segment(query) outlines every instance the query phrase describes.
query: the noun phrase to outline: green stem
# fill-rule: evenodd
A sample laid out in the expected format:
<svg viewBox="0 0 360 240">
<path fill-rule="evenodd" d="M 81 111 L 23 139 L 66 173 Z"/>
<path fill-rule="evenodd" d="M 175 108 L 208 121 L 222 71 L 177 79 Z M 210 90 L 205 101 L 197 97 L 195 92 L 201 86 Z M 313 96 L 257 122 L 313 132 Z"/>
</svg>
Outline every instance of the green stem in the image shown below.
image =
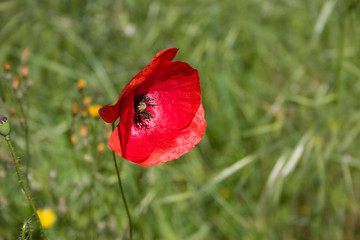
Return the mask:
<svg viewBox="0 0 360 240">
<path fill-rule="evenodd" d="M 124 204 L 128 219 L 129 223 L 129 239 L 132 240 L 132 225 L 131 218 L 127 203 L 124 192 L 120 176 L 120 174 L 118 166 L 116 160 L 115 152 L 113 151 L 112 150 L 113 159 L 117 175 L 118 181 L 118 183 L 120 190 L 122 198 Z M 114 131 L 114 123 L 112 123 L 112 128 Z"/>
<path fill-rule="evenodd" d="M 39 217 L 36 211 L 35 205 L 34 204 L 27 189 L 26 188 L 21 176 L 20 171 L 19 163 L 16 155 L 11 142 L 10 137 L 9 135 L 5 137 L 14 162 L 19 183 L 23 191 L 24 192 L 29 203 L 34 215 L 35 215 L 40 227 L 40 229 L 44 239 L 48 239 L 46 234 L 41 224 L 40 218 Z"/>
<path fill-rule="evenodd" d="M 32 239 L 31 230 L 30 223 L 28 219 L 26 219 L 23 225 L 22 230 L 21 240 L 25 240 L 27 239 L 26 236 L 26 232 L 28 232 L 29 239 L 31 240 Z M 27 230 L 28 228 L 28 231 Z"/>
<path fill-rule="evenodd" d="M 26 219 L 25 221 L 22 228 L 21 240 L 25 240 L 26 229 L 27 227 L 28 222 Z"/>
</svg>

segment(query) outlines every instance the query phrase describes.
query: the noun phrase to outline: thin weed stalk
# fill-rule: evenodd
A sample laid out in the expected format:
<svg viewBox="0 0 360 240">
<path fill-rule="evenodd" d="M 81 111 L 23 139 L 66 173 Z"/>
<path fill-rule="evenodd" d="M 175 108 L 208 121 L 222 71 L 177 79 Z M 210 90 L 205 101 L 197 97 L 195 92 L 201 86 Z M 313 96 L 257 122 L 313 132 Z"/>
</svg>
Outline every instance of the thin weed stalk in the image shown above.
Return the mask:
<svg viewBox="0 0 360 240">
<path fill-rule="evenodd" d="M 18 159 L 15 153 L 14 149 L 12 145 L 11 140 L 9 135 L 8 134 L 5 138 L 12 156 L 13 160 L 15 164 L 16 171 L 19 183 L 28 201 L 32 211 L 35 216 L 38 223 L 39 224 L 41 233 L 44 239 L 48 239 L 46 234 L 41 224 L 40 218 L 39 217 L 36 211 L 35 205 L 34 204 L 26 187 L 24 183 L 20 172 L 20 168 Z"/>
<path fill-rule="evenodd" d="M 131 240 L 133 239 L 132 234 L 132 224 L 131 217 L 127 203 L 124 192 L 121 180 L 120 173 L 117 162 L 116 163 L 116 158 L 115 153 L 116 152 L 112 151 L 112 154 L 115 167 L 117 175 L 118 183 L 121 194 L 122 199 L 124 204 L 128 219 L 129 225 L 129 239 Z M 114 132 L 115 127 L 113 122 L 112 124 L 112 128 Z"/>
</svg>

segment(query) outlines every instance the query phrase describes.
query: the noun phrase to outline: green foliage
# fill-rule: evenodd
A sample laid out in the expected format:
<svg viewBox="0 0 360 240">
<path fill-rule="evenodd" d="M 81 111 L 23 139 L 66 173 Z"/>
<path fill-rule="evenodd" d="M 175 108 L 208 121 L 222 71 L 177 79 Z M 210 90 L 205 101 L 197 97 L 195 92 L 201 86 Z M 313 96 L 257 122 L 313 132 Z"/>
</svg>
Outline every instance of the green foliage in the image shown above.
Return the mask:
<svg viewBox="0 0 360 240">
<path fill-rule="evenodd" d="M 125 192 L 135 225 L 134 239 L 243 239 L 247 240 L 270 239 L 360 239 L 360 100 L 360 3 L 354 0 L 255 1 L 251 0 L 233 1 L 197 0 L 167 1 L 163 0 L 115 1 L 46 1 L 6 0 L 0 2 L 0 64 L 11 63 L 13 76 L 21 64 L 21 55 L 25 47 L 29 49 L 28 64 L 30 85 L 22 99 L 23 115 L 18 101 L 10 93 L 4 102 L 0 97 L 0 115 L 6 115 L 11 119 L 12 137 L 19 156 L 23 156 L 23 171 L 29 160 L 29 183 L 36 206 L 40 208 L 49 207 L 57 214 L 57 222 L 46 231 L 50 239 L 124 239 L 127 229 L 127 219 L 118 188 L 110 150 L 99 152 L 95 149 L 99 142 L 105 142 L 108 129 L 101 120 L 76 118 L 71 120 L 71 106 L 74 101 L 81 101 L 82 97 L 76 89 L 76 81 L 80 78 L 86 79 L 88 85 L 84 94 L 90 96 L 93 104 L 106 104 L 116 101 L 123 86 L 150 61 L 154 54 L 167 47 L 180 47 L 176 60 L 188 62 L 199 71 L 204 105 L 208 127 L 204 137 L 198 146 L 180 159 L 158 166 L 145 168 L 119 159 Z M 18 185 L 14 169 L 4 140 L 0 138 L 0 240 L 17 239 L 35 221 Z M 25 115 L 28 126 L 30 148 L 28 157 L 26 147 L 27 137 L 21 120 Z M 89 127 L 89 136 L 83 139 L 79 133 L 84 120 Z M 11 86 L 1 74 L 0 93 L 5 94 L 5 85 Z M 73 146 L 69 138 L 75 133 L 78 137 L 78 144 Z"/>
</svg>

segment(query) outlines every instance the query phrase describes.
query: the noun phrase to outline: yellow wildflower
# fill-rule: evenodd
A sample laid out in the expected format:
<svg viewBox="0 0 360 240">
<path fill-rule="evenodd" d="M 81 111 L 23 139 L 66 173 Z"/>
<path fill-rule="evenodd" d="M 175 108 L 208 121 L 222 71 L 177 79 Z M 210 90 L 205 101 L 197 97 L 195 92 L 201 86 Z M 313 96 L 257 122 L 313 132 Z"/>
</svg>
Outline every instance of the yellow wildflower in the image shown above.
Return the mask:
<svg viewBox="0 0 360 240">
<path fill-rule="evenodd" d="M 54 223 L 56 219 L 55 213 L 50 209 L 48 208 L 44 208 L 46 209 L 39 209 L 38 208 L 37 213 L 40 219 L 41 225 L 45 228 L 50 228 Z"/>
<path fill-rule="evenodd" d="M 88 107 L 89 114 L 94 118 L 98 118 L 99 117 L 99 113 L 98 112 L 101 107 L 101 105 L 92 105 Z"/>
</svg>

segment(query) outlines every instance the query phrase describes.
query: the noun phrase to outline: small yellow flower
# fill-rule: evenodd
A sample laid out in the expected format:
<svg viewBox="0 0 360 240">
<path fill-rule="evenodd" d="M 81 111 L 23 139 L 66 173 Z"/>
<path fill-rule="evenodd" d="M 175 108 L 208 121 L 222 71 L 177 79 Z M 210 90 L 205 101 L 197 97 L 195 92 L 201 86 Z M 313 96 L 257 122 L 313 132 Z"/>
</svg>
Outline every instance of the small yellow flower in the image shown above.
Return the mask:
<svg viewBox="0 0 360 240">
<path fill-rule="evenodd" d="M 55 213 L 50 209 L 48 208 L 44 208 L 46 209 L 39 209 L 38 208 L 37 213 L 40 219 L 41 225 L 45 228 L 50 228 L 54 223 L 56 219 Z"/>
<path fill-rule="evenodd" d="M 98 118 L 99 117 L 99 113 L 98 112 L 101 107 L 101 105 L 92 105 L 88 107 L 89 114 L 94 118 Z"/>
</svg>

